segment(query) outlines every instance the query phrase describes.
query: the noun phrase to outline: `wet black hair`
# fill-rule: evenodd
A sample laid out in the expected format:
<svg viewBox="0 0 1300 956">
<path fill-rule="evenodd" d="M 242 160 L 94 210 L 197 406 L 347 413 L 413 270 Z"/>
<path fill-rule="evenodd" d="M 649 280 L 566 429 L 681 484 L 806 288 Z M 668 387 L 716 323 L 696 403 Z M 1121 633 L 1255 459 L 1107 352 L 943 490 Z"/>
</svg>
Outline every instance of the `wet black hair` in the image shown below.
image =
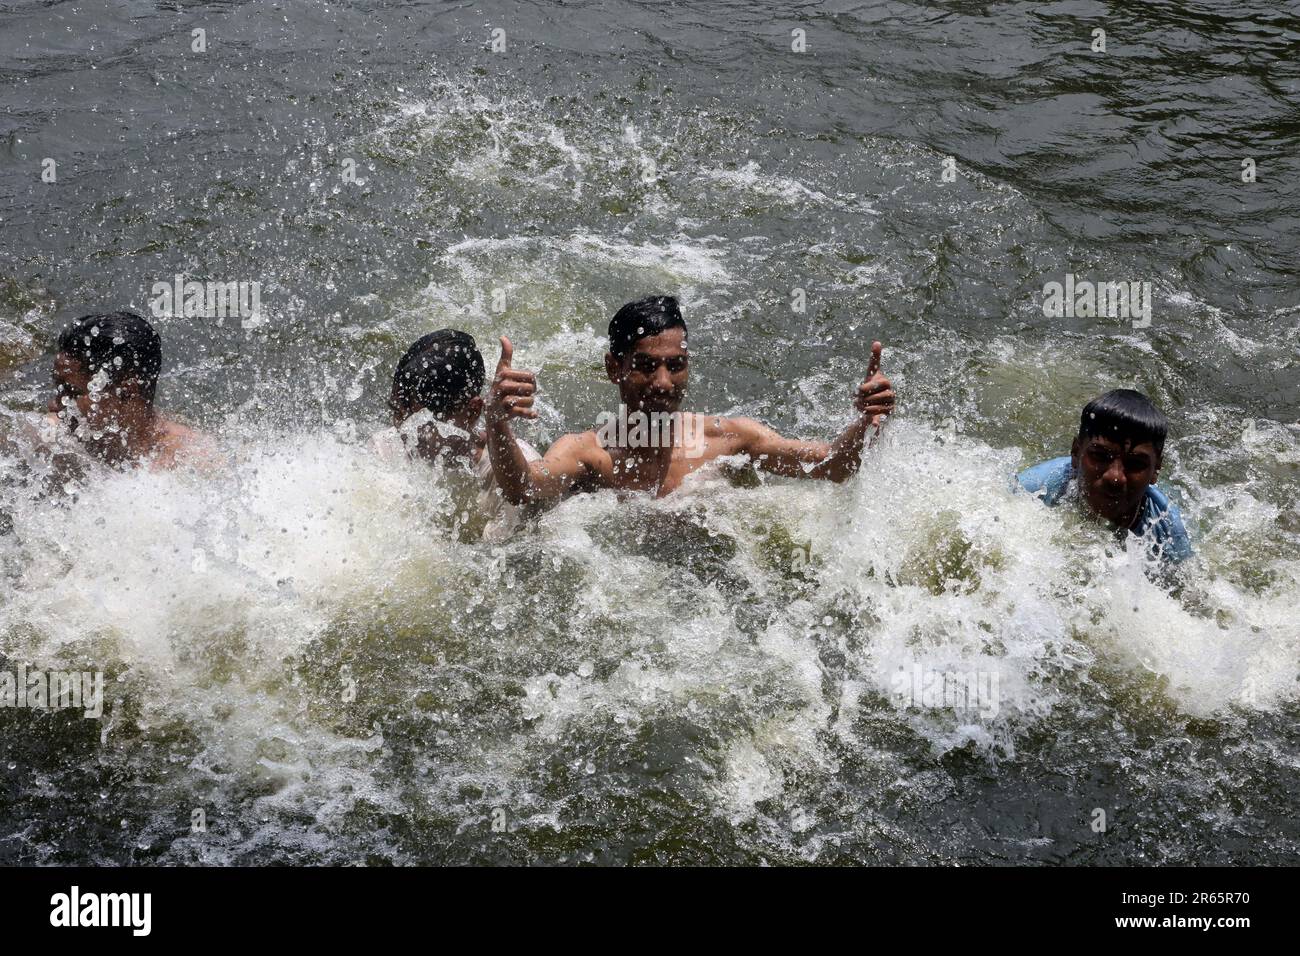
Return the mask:
<svg viewBox="0 0 1300 956">
<path fill-rule="evenodd" d="M 81 363 L 92 377 L 104 371 L 110 385 L 119 386 L 135 379 L 146 401 L 153 402 L 162 362 L 161 338 L 151 324 L 141 316 L 128 310 L 108 313 L 87 315 L 77 320 L 60 334 L 57 345 L 58 351 Z"/>
<path fill-rule="evenodd" d="M 481 392 L 485 378 L 485 368 L 482 356 L 473 337 L 465 332 L 453 329 L 441 329 L 421 337 L 409 347 L 398 363 L 394 374 L 389 406 L 394 415 L 401 417 L 425 407 L 438 417 L 444 417 L 461 409 L 465 403 Z"/>
<path fill-rule="evenodd" d="M 680 328 L 686 331 L 686 324 L 682 317 L 677 299 L 670 295 L 651 295 L 623 305 L 610 321 L 608 331 L 610 353 L 620 358 L 629 353 L 640 339 L 659 334 L 671 328 Z"/>
<path fill-rule="evenodd" d="M 1143 393 L 1130 389 L 1116 389 L 1094 399 L 1085 406 L 1081 414 L 1079 439 L 1097 436 L 1134 444 L 1151 441 L 1158 454 L 1162 454 L 1169 427 L 1168 419 Z"/>
</svg>

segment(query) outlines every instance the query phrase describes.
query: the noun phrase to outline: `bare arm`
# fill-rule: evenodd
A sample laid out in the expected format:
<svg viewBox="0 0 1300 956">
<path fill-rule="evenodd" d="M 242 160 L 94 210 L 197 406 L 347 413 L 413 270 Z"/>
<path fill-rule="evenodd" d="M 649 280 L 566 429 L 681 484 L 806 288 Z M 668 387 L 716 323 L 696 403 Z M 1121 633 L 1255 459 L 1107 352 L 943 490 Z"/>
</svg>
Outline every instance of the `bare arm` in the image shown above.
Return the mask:
<svg viewBox="0 0 1300 956">
<path fill-rule="evenodd" d="M 749 419 L 735 419 L 731 421 L 745 453 L 762 469 L 783 476 L 843 482 L 856 473 L 860 466 L 862 452 L 869 434 L 879 431 L 883 419 L 894 410 L 895 398 L 891 383 L 880 371 L 882 345 L 875 341 L 866 378 L 858 388 L 854 404 L 860 416 L 832 442 L 808 441 L 786 438 L 765 425 Z"/>
<path fill-rule="evenodd" d="M 552 506 L 577 490 L 588 473 L 583 454 L 585 444 L 581 435 L 568 435 L 556 442 L 540 461 L 528 462 L 512 433 L 510 418 L 536 419 L 537 413 L 533 408 L 536 380 L 533 373 L 511 368 L 512 347 L 507 337 L 501 337 L 502 355 L 492 384 L 486 409 L 487 427 L 487 448 L 497 482 L 505 499 L 515 505 Z"/>
</svg>

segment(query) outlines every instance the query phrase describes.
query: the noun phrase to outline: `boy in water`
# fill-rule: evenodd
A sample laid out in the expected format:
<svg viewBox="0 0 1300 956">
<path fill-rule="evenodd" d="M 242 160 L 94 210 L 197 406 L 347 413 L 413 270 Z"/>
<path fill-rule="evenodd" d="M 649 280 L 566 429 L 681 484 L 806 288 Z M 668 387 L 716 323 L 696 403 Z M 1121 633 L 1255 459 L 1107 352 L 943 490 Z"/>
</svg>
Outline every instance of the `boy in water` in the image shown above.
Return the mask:
<svg viewBox="0 0 1300 956">
<path fill-rule="evenodd" d="M 210 442 L 197 432 L 156 410 L 155 397 L 162 358 L 160 337 L 148 321 L 133 312 L 121 311 L 83 316 L 60 335 L 53 368 L 54 394 L 47 405 L 46 426 L 49 440 L 71 435 L 92 456 L 113 466 L 143 464 L 154 469 L 172 469 L 184 464 L 212 464 L 213 452 Z"/>
<path fill-rule="evenodd" d="M 1021 487 L 1053 506 L 1065 499 L 1077 500 L 1086 512 L 1107 523 L 1121 536 L 1131 533 L 1147 541 L 1149 552 L 1170 567 L 1192 556 L 1191 544 L 1179 511 L 1155 484 L 1168 431 L 1168 420 L 1145 395 L 1130 389 L 1117 389 L 1097 398 L 1085 405 L 1070 455 L 1041 463 L 1022 472 L 1017 479 Z"/>
<path fill-rule="evenodd" d="M 481 393 L 485 378 L 485 365 L 473 337 L 460 330 L 442 329 L 423 336 L 410 346 L 396 366 L 388 404 L 393 426 L 375 435 L 371 443 L 382 458 L 391 463 L 408 457 L 432 463 L 438 461 L 470 468 L 480 482 L 479 511 L 490 520 L 483 534 L 487 541 L 502 540 L 518 526 L 519 513 L 502 501 L 485 447 L 486 437 L 475 429 L 485 407 Z M 530 445 L 521 450 L 530 461 L 541 457 Z"/>
<path fill-rule="evenodd" d="M 894 408 L 895 399 L 890 381 L 879 372 L 881 345 L 874 342 L 869 369 L 854 398 L 858 416 L 833 442 L 793 440 L 752 419 L 720 417 L 680 411 L 689 377 L 686 325 L 673 296 L 650 296 L 623 306 L 609 323 L 609 350 L 605 357 L 606 377 L 617 386 L 625 412 L 671 423 L 668 440 L 611 442 L 606 428 L 569 435 L 558 440 L 541 460 L 531 462 L 510 429 L 510 418 L 537 418 L 533 403 L 537 380 L 531 372 L 513 369 L 511 342 L 502 337 L 502 356 L 489 395 L 487 410 L 489 453 L 506 501 L 550 506 L 573 494 L 605 488 L 650 492 L 659 498 L 675 491 L 692 472 L 719 460 L 738 456 L 764 470 L 782 476 L 843 482 L 857 472 L 866 438 Z"/>
</svg>

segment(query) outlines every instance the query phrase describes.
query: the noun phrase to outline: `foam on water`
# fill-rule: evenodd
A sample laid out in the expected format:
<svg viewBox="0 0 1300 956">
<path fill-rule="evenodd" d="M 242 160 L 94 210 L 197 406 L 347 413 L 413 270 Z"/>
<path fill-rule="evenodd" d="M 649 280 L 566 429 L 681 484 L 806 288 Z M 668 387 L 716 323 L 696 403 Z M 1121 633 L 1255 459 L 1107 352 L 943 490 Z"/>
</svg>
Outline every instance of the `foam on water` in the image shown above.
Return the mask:
<svg viewBox="0 0 1300 956">
<path fill-rule="evenodd" d="M 409 814 L 408 777 L 386 765 L 397 739 L 420 755 L 428 807 L 454 815 L 487 813 L 463 788 L 548 820 L 571 798 L 553 794 L 571 774 L 615 791 L 612 766 L 659 735 L 689 775 L 686 791 L 737 826 L 773 801 L 798 800 L 793 781 L 836 777 L 847 754 L 868 762 L 889 754 L 878 720 L 918 736 L 936 755 L 972 747 L 992 762 L 1016 761 L 1020 741 L 1038 727 L 1070 722 L 1089 686 L 1113 684 L 1112 694 L 1144 686 L 1139 698 L 1204 719 L 1271 710 L 1295 698 L 1297 565 L 1278 560 L 1271 585 L 1254 594 L 1197 564 L 1181 595 L 1170 595 L 1146 578 L 1142 556 L 1007 487 L 1020 455 L 904 420 L 892 424 L 856 479 L 843 487 L 775 481 L 748 489 L 709 479 L 665 501 L 620 503 L 608 493 L 573 499 L 501 548 L 460 541 L 456 498 L 422 466 L 387 468 L 364 445 L 327 432 L 241 440 L 229 470 L 216 477 L 142 472 L 103 475 L 78 489 L 74 500 L 20 500 L 13 510 L 0 630 L 6 658 L 52 669 L 73 658 L 98 661 L 115 681 L 106 740 L 114 740 L 131 717 L 118 757 L 132 764 L 131 743 L 181 727 L 198 740 L 188 771 L 214 779 L 227 800 L 247 787 L 260 788 L 257 814 L 306 814 L 327 834 L 361 804 Z M 996 712 L 900 705 L 895 675 L 914 670 L 997 674 Z M 1216 531 L 1221 539 L 1258 534 L 1269 510 L 1240 490 Z M 347 665 L 363 671 L 360 718 L 338 703 Z M 446 700 L 433 723 L 409 723 L 424 693 Z M 230 858 L 258 852 L 245 828 Z M 562 753 L 572 753 L 575 768 L 538 770 Z M 317 832 L 308 845 L 326 853 L 331 843 Z"/>
<path fill-rule="evenodd" d="M 472 239 L 450 246 L 443 256 L 450 266 L 464 272 L 476 260 L 490 259 L 495 263 L 503 256 L 537 260 L 531 267 L 538 273 L 553 277 L 557 270 L 566 271 L 556 260 L 567 256 L 582 260 L 587 268 L 628 270 L 642 273 L 646 281 L 672 284 L 674 287 L 699 283 L 726 285 L 731 279 L 719 250 L 709 248 L 707 238 L 692 242 L 677 240 L 660 244 L 647 242 L 635 243 L 579 233 L 565 239 L 545 238 Z"/>
<path fill-rule="evenodd" d="M 378 328 L 358 320 L 348 335 L 392 338 L 361 358 L 314 348 L 324 422 L 271 433 L 257 419 L 265 406 L 298 421 L 302 409 L 274 407 L 282 383 L 271 376 L 220 430 L 232 462 L 216 475 L 107 473 L 52 497 L 11 458 L 3 460 L 11 531 L 0 536 L 0 653 L 7 664 L 102 667 L 112 683 L 103 727 L 32 721 L 11 737 L 30 773 L 11 788 L 34 810 L 23 858 L 50 861 L 82 845 L 57 832 L 63 818 L 124 837 L 101 850 L 103 860 L 213 861 L 950 860 L 988 859 L 964 824 L 998 833 L 997 851 L 1036 853 L 1044 838 L 1007 807 L 1020 798 L 1066 813 L 1095 780 L 1138 805 L 1151 787 L 1176 793 L 1170 815 L 1122 831 L 1160 843 L 1190 814 L 1216 813 L 1243 780 L 1254 796 L 1286 790 L 1300 642 L 1295 476 L 1300 430 L 1264 418 L 1242 439 L 1243 410 L 1183 400 L 1200 393 L 1171 359 L 1168 316 L 1146 337 L 1116 323 L 1104 345 L 1067 330 L 947 328 L 928 305 L 915 323 L 888 320 L 890 302 L 928 297 L 961 280 L 1013 286 L 1024 277 L 942 273 L 956 246 L 971 261 L 1036 259 L 1022 271 L 1038 278 L 1068 264 L 1069 251 L 1040 241 L 1045 221 L 1015 189 L 972 171 L 936 195 L 937 153 L 911 143 L 835 142 L 838 160 L 884 177 L 842 191 L 828 162 L 743 158 L 757 138 L 746 115 L 666 114 L 639 126 L 618 111 L 434 82 L 428 95 L 400 100 L 357 143 L 419 185 L 410 213 L 454 233 L 420 241 L 423 273 L 404 291 L 382 290 Z M 539 444 L 590 422 L 608 314 L 631 293 L 675 291 L 690 312 L 693 350 L 717 363 L 743 338 L 748 362 L 719 369 L 715 409 L 779 420 L 784 430 L 825 436 L 844 424 L 846 389 L 862 373 L 861 329 L 912 335 L 887 351 L 887 367 L 909 404 L 844 487 L 774 480 L 743 488 L 708 476 L 663 502 L 585 495 L 545 515 L 500 547 L 475 540 L 462 476 L 381 463 L 364 443 L 377 403 L 365 385 L 383 380 L 401 342 L 443 324 L 473 331 L 491 365 L 496 334 L 515 335 L 519 365 L 541 369 L 540 426 L 522 433 Z M 1010 491 L 1013 472 L 1061 443 L 1081 401 L 1149 364 L 1180 425 L 1161 481 L 1182 497 L 1199 554 L 1173 592 L 1148 579 L 1143 556 L 1078 518 Z M 903 706 L 895 691 L 916 670 L 996 680 L 996 694 L 973 707 Z M 1176 291 L 1167 298 L 1189 329 L 1256 358 L 1278 346 L 1227 325 L 1232 317 Z M 799 281 L 814 304 L 789 326 L 768 318 Z M 216 824 L 204 838 L 184 834 L 192 807 L 207 807 Z M 1063 856 L 1090 846 L 1087 825 L 1059 837 Z M 293 299 L 270 324 L 308 316 L 307 304 Z M 860 196 L 880 194 L 892 215 L 876 217 Z M 500 809 L 509 823 L 495 843 L 484 837 Z M 916 216 L 920 236 L 890 232 Z"/>
</svg>

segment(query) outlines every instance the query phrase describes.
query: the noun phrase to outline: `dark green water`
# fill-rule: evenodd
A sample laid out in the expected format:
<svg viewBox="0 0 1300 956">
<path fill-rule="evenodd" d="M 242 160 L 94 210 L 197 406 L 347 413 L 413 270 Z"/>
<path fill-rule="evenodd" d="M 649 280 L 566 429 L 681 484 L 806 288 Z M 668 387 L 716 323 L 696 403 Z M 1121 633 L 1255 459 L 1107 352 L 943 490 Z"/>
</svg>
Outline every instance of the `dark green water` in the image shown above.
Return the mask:
<svg viewBox="0 0 1300 956">
<path fill-rule="evenodd" d="M 31 494 L 38 482 L 11 456 L 0 463 L 12 531 L 0 537 L 0 662 L 108 673 L 105 719 L 0 709 L 0 862 L 331 863 L 504 862 L 1291 863 L 1300 844 L 1300 622 L 1300 421 L 1300 7 L 1220 2 L 904 3 L 0 3 L 0 405 L 7 420 L 43 405 L 54 339 L 66 321 L 99 308 L 149 309 L 152 285 L 175 277 L 262 283 L 259 321 L 159 318 L 167 358 L 159 402 L 222 440 L 236 464 L 217 480 L 128 474 L 90 483 L 73 502 Z M 455 493 L 419 469 L 388 469 L 367 450 L 397 356 L 416 335 L 449 324 L 472 331 L 492 362 L 498 333 L 542 379 L 542 419 L 525 434 L 541 447 L 615 404 L 600 370 L 605 322 L 620 303 L 654 290 L 680 295 L 691 330 L 693 407 L 760 417 L 789 432 L 824 436 L 843 426 L 873 338 L 881 338 L 903 405 L 861 476 L 845 486 L 710 484 L 682 500 L 622 505 L 602 495 L 571 502 L 501 548 L 458 540 Z M 1175 422 L 1162 484 L 1182 502 L 1199 554 L 1173 596 L 1147 582 L 1134 558 L 1005 489 L 1017 466 L 1064 452 L 1081 403 L 1119 384 L 1147 390 Z M 1153 323 L 1043 316 L 1043 286 L 1066 275 L 1153 283 Z M 891 675 L 917 664 L 998 675 L 997 714 L 897 708 Z"/>
</svg>

